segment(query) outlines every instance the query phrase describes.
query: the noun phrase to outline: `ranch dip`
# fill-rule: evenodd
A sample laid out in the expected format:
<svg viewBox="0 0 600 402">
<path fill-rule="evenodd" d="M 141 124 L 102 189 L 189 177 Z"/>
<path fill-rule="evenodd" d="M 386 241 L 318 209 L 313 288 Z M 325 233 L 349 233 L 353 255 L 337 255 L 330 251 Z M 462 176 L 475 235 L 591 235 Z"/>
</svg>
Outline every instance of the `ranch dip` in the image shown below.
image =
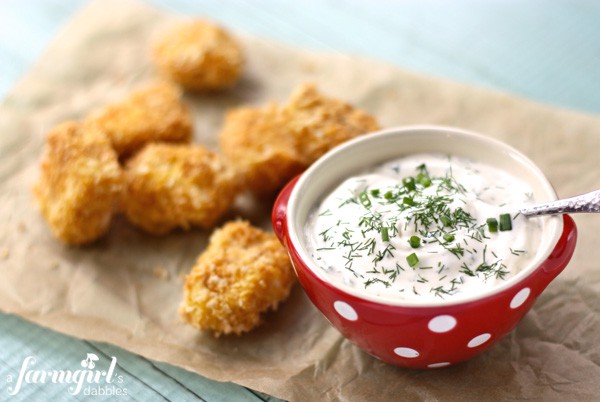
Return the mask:
<svg viewBox="0 0 600 402">
<path fill-rule="evenodd" d="M 541 220 L 525 218 L 517 212 L 521 207 L 534 204 L 533 192 L 529 185 L 505 172 L 491 166 L 461 158 L 438 154 L 416 154 L 387 162 L 364 173 L 347 179 L 325 197 L 309 217 L 305 229 L 309 250 L 318 267 L 332 283 L 353 288 L 362 293 L 393 299 L 428 301 L 460 298 L 482 293 L 502 283 L 522 270 L 533 258 L 540 243 L 542 228 Z"/>
</svg>

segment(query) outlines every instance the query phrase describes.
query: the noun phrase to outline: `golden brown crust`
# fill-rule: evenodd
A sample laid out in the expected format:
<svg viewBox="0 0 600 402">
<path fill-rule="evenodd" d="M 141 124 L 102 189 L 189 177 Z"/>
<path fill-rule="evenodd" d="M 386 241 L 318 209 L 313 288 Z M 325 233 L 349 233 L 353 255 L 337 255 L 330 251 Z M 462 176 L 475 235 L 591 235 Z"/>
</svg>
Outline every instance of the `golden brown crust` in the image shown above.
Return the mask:
<svg viewBox="0 0 600 402">
<path fill-rule="evenodd" d="M 306 164 L 310 165 L 326 152 L 338 145 L 357 136 L 379 130 L 379 125 L 374 117 L 351 105 L 342 101 L 324 96 L 320 93 L 314 85 L 304 84 L 296 89 L 283 109 L 283 114 L 289 128 L 297 140 L 298 151 L 304 159 Z"/>
<path fill-rule="evenodd" d="M 272 195 L 291 179 L 305 169 L 328 150 L 354 137 L 377 130 L 379 127 L 374 117 L 346 103 L 321 95 L 313 85 L 301 85 L 292 95 L 288 103 L 283 106 L 273 104 L 260 108 L 241 108 L 235 109 L 227 114 L 223 128 L 219 135 L 220 146 L 224 154 L 245 179 L 246 186 L 255 193 L 261 195 Z"/>
<path fill-rule="evenodd" d="M 219 136 L 220 146 L 232 165 L 240 172 L 245 181 L 245 186 L 257 194 L 268 196 L 285 184 L 288 179 L 300 173 L 305 168 L 305 164 L 298 152 L 296 152 L 295 139 L 286 132 L 285 123 L 281 118 L 280 112 L 276 105 L 270 105 L 263 108 L 251 108 L 245 107 L 234 109 L 227 114 L 224 125 Z"/>
<path fill-rule="evenodd" d="M 67 122 L 58 126 L 49 133 L 45 150 L 42 157 L 40 178 L 33 189 L 42 213 L 56 237 L 69 244 L 78 245 L 92 242 L 100 237 L 108 230 L 111 219 L 123 187 L 123 178 L 116 154 L 112 148 L 110 142 L 103 132 L 94 128 L 85 128 L 74 122 Z"/>
<path fill-rule="evenodd" d="M 108 106 L 87 118 L 85 124 L 97 126 L 108 135 L 116 152 L 122 157 L 131 155 L 150 142 L 190 142 L 192 135 L 192 119 L 189 109 L 181 102 L 179 91 L 171 85 L 163 84 L 155 84 L 134 92 L 125 100 Z"/>
<path fill-rule="evenodd" d="M 190 90 L 198 91 L 225 88 L 233 85 L 239 78 L 243 64 L 242 50 L 236 40 L 220 27 L 210 22 L 196 20 L 175 26 L 156 41 L 153 49 L 154 59 L 160 71 L 175 82 Z"/>
<path fill-rule="evenodd" d="M 294 276 L 288 255 L 275 236 L 252 226 L 244 221 L 229 222 L 211 236 L 208 248 L 198 259 L 187 278 L 184 288 L 184 299 L 179 309 L 180 316 L 188 323 L 200 329 L 212 330 L 216 335 L 247 332 L 259 325 L 261 321 L 261 314 L 269 309 L 276 309 L 279 303 L 288 297 L 294 280 Z"/>
<path fill-rule="evenodd" d="M 123 209 L 128 219 L 137 226 L 152 234 L 164 234 L 177 227 L 187 229 L 193 226 L 208 228 L 214 226 L 231 205 L 238 189 L 238 179 L 233 170 L 226 166 L 219 156 L 202 146 L 160 143 L 148 145 L 127 162 L 125 171 L 126 189 L 123 199 Z"/>
</svg>

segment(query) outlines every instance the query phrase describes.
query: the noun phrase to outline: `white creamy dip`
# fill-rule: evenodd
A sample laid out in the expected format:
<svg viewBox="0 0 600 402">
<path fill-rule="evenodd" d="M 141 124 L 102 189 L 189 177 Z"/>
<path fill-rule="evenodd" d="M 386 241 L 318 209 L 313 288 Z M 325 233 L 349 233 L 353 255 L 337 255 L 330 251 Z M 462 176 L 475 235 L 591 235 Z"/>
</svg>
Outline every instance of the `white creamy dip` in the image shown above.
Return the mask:
<svg viewBox="0 0 600 402">
<path fill-rule="evenodd" d="M 310 253 L 326 277 L 333 283 L 350 287 L 365 293 L 391 299 L 418 300 L 436 300 L 456 298 L 482 293 L 514 276 L 533 259 L 541 240 L 541 220 L 527 219 L 516 212 L 522 207 L 534 203 L 532 189 L 523 181 L 491 166 L 465 159 L 436 154 L 417 154 L 388 162 L 360 175 L 347 179 L 331 192 L 310 215 L 305 228 Z"/>
</svg>

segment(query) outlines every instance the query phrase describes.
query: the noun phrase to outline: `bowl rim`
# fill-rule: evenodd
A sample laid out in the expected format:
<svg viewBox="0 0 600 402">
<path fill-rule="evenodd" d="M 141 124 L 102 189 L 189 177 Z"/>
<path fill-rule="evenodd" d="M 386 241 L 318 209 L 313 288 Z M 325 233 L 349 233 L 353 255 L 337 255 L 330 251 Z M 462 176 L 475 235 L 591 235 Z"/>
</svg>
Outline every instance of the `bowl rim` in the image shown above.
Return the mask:
<svg viewBox="0 0 600 402">
<path fill-rule="evenodd" d="M 529 169 L 540 181 L 545 190 L 551 197 L 550 201 L 557 199 L 556 192 L 547 178 L 537 165 L 521 152 L 506 143 L 494 138 L 472 131 L 454 127 L 439 125 L 410 125 L 389 128 L 363 135 L 348 141 L 330 150 L 309 167 L 299 178 L 291 192 L 287 203 L 286 224 L 286 235 L 289 247 L 293 247 L 295 252 L 299 257 L 306 268 L 319 279 L 337 290 L 362 300 L 384 305 L 412 308 L 437 308 L 452 306 L 480 301 L 503 292 L 517 285 L 533 275 L 548 257 L 556 246 L 564 229 L 562 220 L 555 217 L 546 217 L 546 222 L 553 237 L 548 243 L 547 249 L 530 262 L 526 267 L 500 285 L 491 288 L 481 293 L 453 299 L 429 300 L 418 300 L 392 299 L 362 292 L 349 286 L 341 286 L 328 279 L 309 255 L 300 238 L 303 234 L 303 229 L 297 230 L 292 214 L 300 198 L 300 191 L 328 159 L 351 148 L 360 147 L 362 143 L 368 142 L 380 137 L 400 135 L 420 131 L 437 131 L 441 134 L 454 134 L 486 142 L 492 147 L 499 147 L 508 152 L 525 167 Z"/>
</svg>

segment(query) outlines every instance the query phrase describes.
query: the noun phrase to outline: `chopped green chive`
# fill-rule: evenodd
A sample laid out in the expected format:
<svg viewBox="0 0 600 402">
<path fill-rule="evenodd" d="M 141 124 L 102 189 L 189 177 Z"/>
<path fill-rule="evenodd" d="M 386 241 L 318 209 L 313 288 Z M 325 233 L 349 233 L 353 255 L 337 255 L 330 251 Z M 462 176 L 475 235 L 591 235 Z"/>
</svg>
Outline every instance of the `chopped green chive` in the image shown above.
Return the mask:
<svg viewBox="0 0 600 402">
<path fill-rule="evenodd" d="M 359 199 L 361 203 L 365 208 L 369 208 L 371 206 L 371 202 L 366 192 L 365 193 L 364 191 L 359 194 Z"/>
<path fill-rule="evenodd" d="M 417 265 L 419 261 L 419 260 L 416 254 L 414 252 L 406 257 L 407 262 L 411 268 Z"/>
<path fill-rule="evenodd" d="M 374 189 L 370 191 L 372 196 L 377 198 L 378 196 L 379 198 L 380 190 L 378 189 Z"/>
<path fill-rule="evenodd" d="M 430 178 L 426 175 L 422 173 L 419 173 L 417 176 L 416 181 L 420 184 L 425 188 L 430 187 L 432 183 Z"/>
<path fill-rule="evenodd" d="M 488 228 L 489 232 L 492 233 L 498 232 L 498 223 L 497 219 L 493 218 L 488 218 L 486 221 Z"/>
<path fill-rule="evenodd" d="M 510 214 L 506 213 L 507 214 L 501 214 L 499 218 L 500 218 L 499 227 L 500 231 L 508 231 L 512 230 L 512 222 Z"/>
<path fill-rule="evenodd" d="M 455 237 L 454 235 L 450 233 L 447 233 L 443 235 L 443 239 L 447 242 L 451 242 L 454 241 Z"/>
<path fill-rule="evenodd" d="M 410 191 L 414 191 L 416 188 L 415 179 L 412 177 L 407 177 L 402 180 L 404 186 Z"/>
<path fill-rule="evenodd" d="M 409 243 L 412 248 L 416 248 L 420 247 L 421 241 L 421 239 L 417 236 L 411 236 L 409 240 Z"/>
<path fill-rule="evenodd" d="M 403 197 L 403 203 L 410 206 L 414 206 L 415 204 L 414 199 L 410 197 Z"/>
<path fill-rule="evenodd" d="M 450 217 L 446 216 L 447 215 L 444 215 L 440 216 L 440 218 L 441 222 L 445 225 L 443 226 L 451 226 L 452 221 L 451 221 Z"/>
<path fill-rule="evenodd" d="M 388 229 L 387 227 L 383 227 L 382 226 L 381 231 L 382 240 L 387 242 L 388 240 L 389 242 L 389 236 Z"/>
<path fill-rule="evenodd" d="M 384 194 L 384 198 L 387 200 L 389 200 L 393 198 L 393 193 L 390 191 L 389 191 Z"/>
</svg>

